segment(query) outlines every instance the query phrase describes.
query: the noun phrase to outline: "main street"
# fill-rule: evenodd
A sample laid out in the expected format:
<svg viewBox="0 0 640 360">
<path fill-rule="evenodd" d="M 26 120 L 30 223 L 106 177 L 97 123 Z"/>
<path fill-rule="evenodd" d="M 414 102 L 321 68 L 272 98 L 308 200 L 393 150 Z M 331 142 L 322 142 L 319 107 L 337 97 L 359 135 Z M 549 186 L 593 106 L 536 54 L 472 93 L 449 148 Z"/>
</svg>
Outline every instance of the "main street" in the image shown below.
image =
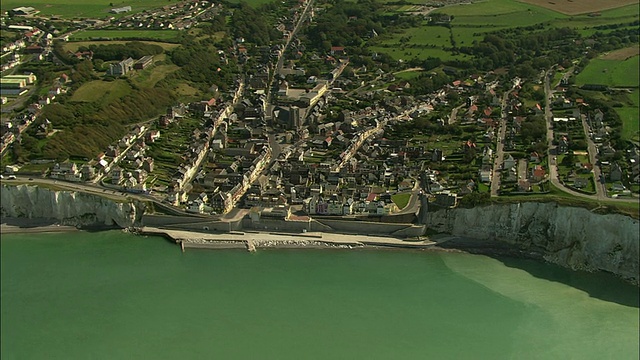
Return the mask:
<svg viewBox="0 0 640 360">
<path fill-rule="evenodd" d="M 492 172 L 490 192 L 491 196 L 495 197 L 499 195 L 498 193 L 500 188 L 500 178 L 501 172 L 499 170 L 503 164 L 504 152 L 504 141 L 506 132 L 507 120 L 507 102 L 509 94 L 520 84 L 519 79 L 516 79 L 513 86 L 510 90 L 504 92 L 501 101 L 501 113 L 500 126 L 498 132 L 496 150 Z"/>
</svg>

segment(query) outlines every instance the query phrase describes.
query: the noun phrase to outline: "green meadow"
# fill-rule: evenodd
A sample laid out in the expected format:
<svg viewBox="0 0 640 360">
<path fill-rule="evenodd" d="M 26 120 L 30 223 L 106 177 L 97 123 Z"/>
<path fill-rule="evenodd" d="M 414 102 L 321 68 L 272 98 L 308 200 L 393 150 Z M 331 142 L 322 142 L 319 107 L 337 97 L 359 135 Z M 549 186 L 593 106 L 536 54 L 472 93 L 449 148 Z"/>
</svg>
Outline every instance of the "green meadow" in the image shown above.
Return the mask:
<svg viewBox="0 0 640 360">
<path fill-rule="evenodd" d="M 615 108 L 623 123 L 622 136 L 624 139 L 631 140 L 640 141 L 640 90 L 635 89 L 628 96 L 631 104 L 620 108 Z"/>
<path fill-rule="evenodd" d="M 131 89 L 130 85 L 124 80 L 119 79 L 111 82 L 99 80 L 90 81 L 84 84 L 73 93 L 70 100 L 76 102 L 98 102 L 106 104 L 121 98 L 130 93 Z"/>
<path fill-rule="evenodd" d="M 616 60 L 592 59 L 582 72 L 576 76 L 576 85 L 593 84 L 599 84 L 616 87 L 638 87 L 639 83 L 639 56 L 634 56 L 626 60 Z"/>
</svg>

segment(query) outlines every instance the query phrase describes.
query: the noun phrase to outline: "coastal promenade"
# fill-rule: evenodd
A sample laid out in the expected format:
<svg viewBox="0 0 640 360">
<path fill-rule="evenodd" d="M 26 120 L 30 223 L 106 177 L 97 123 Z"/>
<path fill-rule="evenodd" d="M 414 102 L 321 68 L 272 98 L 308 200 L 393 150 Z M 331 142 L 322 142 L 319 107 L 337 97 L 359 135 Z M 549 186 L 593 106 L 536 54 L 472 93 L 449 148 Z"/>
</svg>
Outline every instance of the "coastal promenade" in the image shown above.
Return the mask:
<svg viewBox="0 0 640 360">
<path fill-rule="evenodd" d="M 222 233 L 206 233 L 149 227 L 142 227 L 138 232 L 143 235 L 164 236 L 186 248 L 209 248 L 213 249 L 230 248 L 244 248 L 248 249 L 271 248 L 326 248 L 330 247 L 349 248 L 356 248 L 368 246 L 385 247 L 412 248 L 419 249 L 434 246 L 436 242 L 429 240 L 406 241 L 391 237 L 363 235 L 354 235 L 315 232 L 303 233 L 255 232 L 250 231 Z"/>
</svg>

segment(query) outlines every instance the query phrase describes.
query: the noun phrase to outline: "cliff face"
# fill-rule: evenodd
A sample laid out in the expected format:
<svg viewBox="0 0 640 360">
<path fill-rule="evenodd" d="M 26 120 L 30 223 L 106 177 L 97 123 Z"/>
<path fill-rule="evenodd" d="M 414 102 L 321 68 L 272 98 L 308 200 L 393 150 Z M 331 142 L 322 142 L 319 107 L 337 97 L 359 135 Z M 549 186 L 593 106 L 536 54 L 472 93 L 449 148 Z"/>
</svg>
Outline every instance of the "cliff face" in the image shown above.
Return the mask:
<svg viewBox="0 0 640 360">
<path fill-rule="evenodd" d="M 24 185 L 14 186 L 3 185 L 0 189 L 0 212 L 3 217 L 10 217 L 54 219 L 65 225 L 92 225 L 117 226 L 123 228 L 132 226 L 138 223 L 143 213 L 143 204 L 117 202 L 94 195 L 79 192 L 55 191 L 45 188 Z"/>
<path fill-rule="evenodd" d="M 523 249 L 538 249 L 544 252 L 546 260 L 569 268 L 592 271 L 602 270 L 617 274 L 637 284 L 639 269 L 639 246 L 640 238 L 639 221 L 623 215 L 599 215 L 582 208 L 562 207 L 552 203 L 533 203 L 506 205 L 494 205 L 469 209 L 442 210 L 428 213 L 428 227 L 437 231 L 480 240 L 497 240 L 516 245 Z"/>
</svg>

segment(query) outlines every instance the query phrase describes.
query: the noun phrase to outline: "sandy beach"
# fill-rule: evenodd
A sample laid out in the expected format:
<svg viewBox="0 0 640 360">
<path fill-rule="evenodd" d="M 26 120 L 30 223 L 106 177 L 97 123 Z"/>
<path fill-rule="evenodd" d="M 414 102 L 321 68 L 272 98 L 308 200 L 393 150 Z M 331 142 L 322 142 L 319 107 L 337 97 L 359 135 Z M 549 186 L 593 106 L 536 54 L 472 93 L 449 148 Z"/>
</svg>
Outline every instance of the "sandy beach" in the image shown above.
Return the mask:
<svg viewBox="0 0 640 360">
<path fill-rule="evenodd" d="M 64 226 L 55 224 L 36 226 L 28 227 L 24 227 L 6 224 L 5 222 L 0 225 L 0 234 L 9 234 L 32 233 L 39 233 L 58 232 L 62 232 L 78 231 L 80 230 L 73 226 Z"/>
</svg>

